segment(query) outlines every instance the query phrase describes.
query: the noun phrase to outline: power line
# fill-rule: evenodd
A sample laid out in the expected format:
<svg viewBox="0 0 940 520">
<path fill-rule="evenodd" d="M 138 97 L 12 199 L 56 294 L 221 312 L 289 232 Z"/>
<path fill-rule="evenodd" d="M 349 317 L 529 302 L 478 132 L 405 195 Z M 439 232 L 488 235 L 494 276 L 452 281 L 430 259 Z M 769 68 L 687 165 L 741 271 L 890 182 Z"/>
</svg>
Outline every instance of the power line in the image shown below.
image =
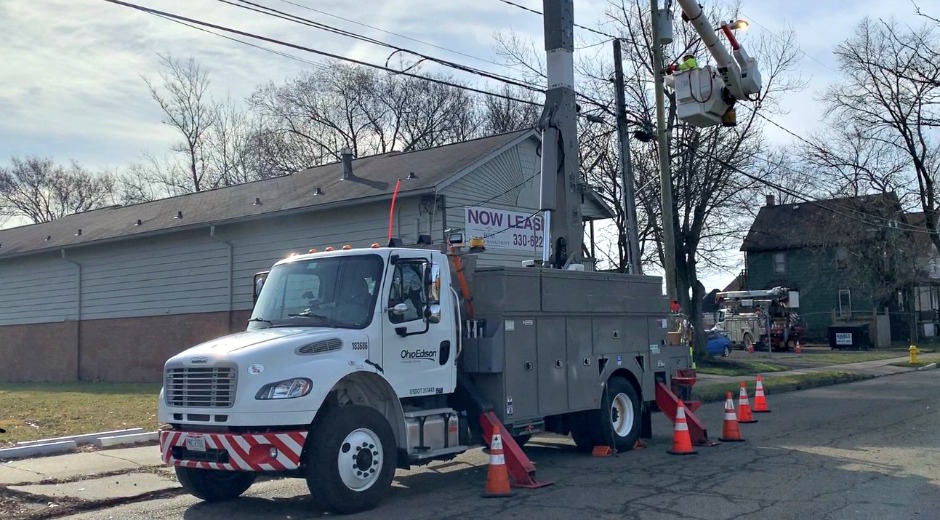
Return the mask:
<svg viewBox="0 0 940 520">
<path fill-rule="evenodd" d="M 611 35 L 597 30 L 592 28 L 588 27 L 575 23 L 574 26 L 579 28 L 596 34 L 607 38 L 614 39 L 618 38 L 617 36 Z M 544 14 L 541 11 L 535 10 L 513 2 L 509 0 L 498 0 L 504 3 L 541 16 Z"/>
<path fill-rule="evenodd" d="M 291 43 L 280 40 L 203 21 L 118 0 L 102 0 L 106 2 L 130 8 L 163 18 L 167 18 L 243 36 L 299 50 L 388 72 L 448 86 L 489 96 L 535 106 L 542 106 L 542 104 L 527 100 L 517 98 L 443 80 L 403 71 L 399 71 L 379 65 Z"/>
<path fill-rule="evenodd" d="M 773 31 L 745 13 L 741 12 L 741 15 L 762 28 L 780 41 L 786 44 L 792 44 L 788 42 L 782 37 Z M 818 63 L 831 72 L 835 72 L 827 65 L 815 57 L 804 51 L 797 45 L 796 49 L 805 56 Z"/>
<path fill-rule="evenodd" d="M 542 93 L 543 89 L 519 81 L 515 79 L 442 59 L 399 46 L 390 44 L 376 39 L 341 29 L 246 0 L 237 0 L 240 4 L 229 0 L 216 0 L 218 1 L 239 8 L 282 19 L 317 29 L 352 38 L 371 44 L 388 48 L 394 50 L 393 55 L 398 52 L 406 52 L 422 58 L 419 62 L 427 60 L 440 65 L 505 83 L 532 91 Z M 388 59 L 385 65 L 388 66 Z"/>
<path fill-rule="evenodd" d="M 201 27 L 161 15 L 155 15 L 171 22 L 175 23 L 203 32 L 245 45 L 257 49 L 284 57 L 290 59 L 318 68 L 322 68 L 325 66 L 321 63 L 312 61 L 280 51 L 255 44 Z"/>
<path fill-rule="evenodd" d="M 901 229 L 909 232 L 930 234 L 930 231 L 917 226 L 857 210 L 849 208 L 842 208 L 836 209 L 826 205 L 825 201 L 812 200 L 809 196 L 749 173 L 712 154 L 704 154 L 694 149 L 689 145 L 685 145 L 695 155 L 716 161 L 721 165 L 754 181 L 775 189 L 782 193 L 789 195 L 799 200 L 803 203 L 812 204 L 832 213 L 871 226 L 888 229 Z M 795 171 L 763 158 L 758 158 L 767 163 L 791 172 Z M 887 222 L 889 225 L 872 224 L 872 220 Z M 844 210 L 860 216 L 845 213 L 838 210 Z M 897 225 L 890 225 L 893 221 Z"/>
<path fill-rule="evenodd" d="M 505 65 L 488 59 L 479 57 L 432 43 L 387 30 L 327 12 L 287 0 L 278 0 L 284 3 L 292 5 L 307 10 L 328 16 L 390 35 L 448 52 L 484 62 L 500 66 L 505 66 Z"/>
</svg>

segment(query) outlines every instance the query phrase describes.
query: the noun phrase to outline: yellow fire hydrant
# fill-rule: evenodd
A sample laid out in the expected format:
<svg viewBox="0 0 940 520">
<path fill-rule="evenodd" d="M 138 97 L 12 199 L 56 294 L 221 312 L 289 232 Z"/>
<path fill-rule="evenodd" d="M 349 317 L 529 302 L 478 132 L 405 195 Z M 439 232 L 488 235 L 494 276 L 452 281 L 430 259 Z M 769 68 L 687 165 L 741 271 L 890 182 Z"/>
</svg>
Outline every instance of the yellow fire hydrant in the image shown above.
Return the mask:
<svg viewBox="0 0 940 520">
<path fill-rule="evenodd" d="M 914 345 L 912 343 L 909 347 L 909 360 L 912 365 L 917 363 L 918 348 Z"/>
</svg>

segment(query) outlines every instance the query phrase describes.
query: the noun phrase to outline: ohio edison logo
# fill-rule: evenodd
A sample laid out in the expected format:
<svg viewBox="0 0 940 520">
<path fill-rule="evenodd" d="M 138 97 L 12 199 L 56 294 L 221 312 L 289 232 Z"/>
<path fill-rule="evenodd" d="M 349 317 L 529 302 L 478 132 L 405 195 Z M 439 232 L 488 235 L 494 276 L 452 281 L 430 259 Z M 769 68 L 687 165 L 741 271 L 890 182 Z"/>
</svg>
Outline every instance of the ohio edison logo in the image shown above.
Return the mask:
<svg viewBox="0 0 940 520">
<path fill-rule="evenodd" d="M 421 349 L 417 349 L 415 350 L 401 350 L 401 359 L 407 361 L 418 361 L 422 360 L 435 361 L 438 352 Z"/>
</svg>

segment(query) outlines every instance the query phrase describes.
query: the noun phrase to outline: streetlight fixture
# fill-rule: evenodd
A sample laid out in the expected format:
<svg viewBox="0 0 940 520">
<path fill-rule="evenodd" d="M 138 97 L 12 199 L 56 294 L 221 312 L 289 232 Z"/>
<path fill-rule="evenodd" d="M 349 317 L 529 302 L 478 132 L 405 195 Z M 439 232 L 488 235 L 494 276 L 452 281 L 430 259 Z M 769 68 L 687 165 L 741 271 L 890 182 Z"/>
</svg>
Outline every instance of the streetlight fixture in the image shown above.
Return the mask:
<svg viewBox="0 0 940 520">
<path fill-rule="evenodd" d="M 749 22 L 744 19 L 733 20 L 721 25 L 726 26 L 731 30 L 746 30 L 749 26 Z M 721 30 L 720 26 L 716 31 Z"/>
</svg>

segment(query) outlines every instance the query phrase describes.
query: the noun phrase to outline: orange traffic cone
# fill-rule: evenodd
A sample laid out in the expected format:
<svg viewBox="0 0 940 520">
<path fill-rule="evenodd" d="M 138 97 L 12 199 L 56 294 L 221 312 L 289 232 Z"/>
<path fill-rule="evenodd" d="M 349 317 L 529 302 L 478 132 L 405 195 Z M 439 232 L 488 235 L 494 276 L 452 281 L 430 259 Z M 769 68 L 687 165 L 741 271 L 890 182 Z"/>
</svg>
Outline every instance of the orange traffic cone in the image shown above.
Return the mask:
<svg viewBox="0 0 940 520">
<path fill-rule="evenodd" d="M 742 442 L 745 440 L 741 436 L 736 415 L 731 392 L 729 390 L 726 397 L 723 430 L 722 434 L 719 440 L 725 442 Z"/>
<path fill-rule="evenodd" d="M 796 354 L 800 355 L 802 351 L 801 345 L 799 340 L 797 340 L 795 346 L 794 350 Z"/>
<path fill-rule="evenodd" d="M 754 423 L 759 422 L 752 416 L 748 397 L 744 381 L 742 381 L 740 387 L 739 402 L 737 412 L 737 419 L 738 423 Z"/>
<path fill-rule="evenodd" d="M 510 490 L 509 475 L 505 463 L 503 447 L 500 434 L 494 433 L 492 436 L 490 450 L 490 458 L 486 485 L 485 490 L 482 496 L 485 498 L 504 497 L 512 496 L 515 494 Z"/>
<path fill-rule="evenodd" d="M 756 375 L 756 385 L 754 406 L 752 411 L 755 413 L 767 413 L 771 412 L 767 406 L 760 375 Z"/>
<path fill-rule="evenodd" d="M 667 452 L 676 455 L 682 455 L 697 454 L 698 452 L 692 449 L 691 441 L 682 400 L 678 400 L 677 406 L 672 449 Z"/>
</svg>

